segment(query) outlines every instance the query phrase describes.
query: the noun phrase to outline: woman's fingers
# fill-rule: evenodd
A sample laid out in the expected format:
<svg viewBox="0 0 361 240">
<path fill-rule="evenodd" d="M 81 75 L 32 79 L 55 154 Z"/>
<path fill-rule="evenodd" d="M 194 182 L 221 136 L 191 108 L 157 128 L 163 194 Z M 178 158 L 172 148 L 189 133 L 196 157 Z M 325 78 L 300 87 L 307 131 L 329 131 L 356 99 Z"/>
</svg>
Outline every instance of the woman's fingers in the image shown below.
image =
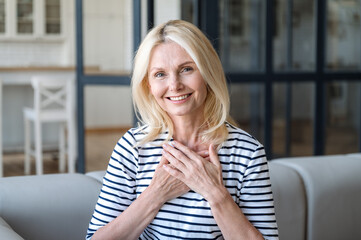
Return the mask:
<svg viewBox="0 0 361 240">
<path fill-rule="evenodd" d="M 172 145 L 174 145 L 174 148 L 177 149 L 190 159 L 196 159 L 200 156 L 197 154 L 189 148 L 188 147 L 184 145 L 179 142 L 175 141 L 174 142 L 173 140 Z"/>
<path fill-rule="evenodd" d="M 183 182 L 184 176 L 185 175 L 170 164 L 164 164 L 163 167 L 165 170 L 167 172 L 172 176 L 179 180 Z"/>
<path fill-rule="evenodd" d="M 211 162 L 218 167 L 220 167 L 221 164 L 220 163 L 216 149 L 216 146 L 215 148 L 214 144 L 210 144 L 209 149 L 209 154 L 210 162 Z"/>
<path fill-rule="evenodd" d="M 163 147 L 163 155 L 173 166 L 181 171 L 184 171 L 187 167 L 188 157 L 181 151 L 167 144 L 164 144 Z"/>
<path fill-rule="evenodd" d="M 169 173 L 168 168 L 172 168 L 167 159 L 167 158 L 162 156 L 158 165 L 156 169 L 150 185 L 151 188 L 158 192 L 158 196 L 164 201 L 172 199 L 181 195 L 189 191 L 189 187 L 182 182 L 171 174 Z M 166 167 L 163 166 L 168 166 Z"/>
<path fill-rule="evenodd" d="M 207 150 L 195 152 L 178 142 L 173 141 L 172 144 L 174 146 L 164 145 L 163 156 L 168 160 L 170 164 L 164 164 L 164 170 L 177 179 L 185 183 L 192 190 L 202 195 L 206 198 L 210 198 L 210 190 L 216 186 L 223 187 L 222 169 L 215 146 L 212 143 Z"/>
<path fill-rule="evenodd" d="M 162 156 L 160 161 L 157 167 L 158 168 L 164 165 L 165 164 L 169 163 L 167 159 L 163 156 Z"/>
<path fill-rule="evenodd" d="M 191 168 L 195 163 L 199 164 L 203 164 L 202 161 L 204 160 L 211 161 L 210 156 L 210 152 L 212 149 L 212 155 L 213 163 L 218 166 L 220 165 L 217 153 L 215 148 L 213 144 L 209 146 L 209 150 L 203 150 L 195 152 L 190 149 L 177 141 L 170 142 L 172 143 L 162 145 L 164 150 L 163 154 L 167 159 L 173 165 L 181 171 L 185 170 L 185 168 Z"/>
<path fill-rule="evenodd" d="M 209 150 L 204 150 L 196 152 L 196 153 L 204 159 L 208 161 L 210 160 L 209 155 Z"/>
</svg>

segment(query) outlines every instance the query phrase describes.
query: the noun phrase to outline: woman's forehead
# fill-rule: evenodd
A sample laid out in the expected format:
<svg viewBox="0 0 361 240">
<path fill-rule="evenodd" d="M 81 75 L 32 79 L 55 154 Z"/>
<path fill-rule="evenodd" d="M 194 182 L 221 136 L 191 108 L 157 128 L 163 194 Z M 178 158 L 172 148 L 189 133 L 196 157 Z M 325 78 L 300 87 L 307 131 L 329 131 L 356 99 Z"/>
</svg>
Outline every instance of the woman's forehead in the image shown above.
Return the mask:
<svg viewBox="0 0 361 240">
<path fill-rule="evenodd" d="M 183 47 L 178 44 L 174 42 L 164 42 L 154 47 L 152 51 L 151 52 L 149 66 L 148 68 L 150 69 L 154 67 L 160 67 L 164 65 L 180 65 L 186 62 L 190 62 L 195 63 L 193 59 L 192 58 Z"/>
</svg>

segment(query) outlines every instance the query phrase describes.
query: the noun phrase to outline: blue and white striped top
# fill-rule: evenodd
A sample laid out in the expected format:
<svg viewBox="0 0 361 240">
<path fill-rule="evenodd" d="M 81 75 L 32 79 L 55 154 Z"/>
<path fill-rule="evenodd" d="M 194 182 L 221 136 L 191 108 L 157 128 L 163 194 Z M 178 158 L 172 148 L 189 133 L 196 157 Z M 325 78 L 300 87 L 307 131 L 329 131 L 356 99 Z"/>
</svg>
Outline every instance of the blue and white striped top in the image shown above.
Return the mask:
<svg viewBox="0 0 361 240">
<path fill-rule="evenodd" d="M 218 153 L 222 166 L 223 180 L 226 187 L 235 201 L 249 220 L 263 235 L 265 239 L 278 239 L 278 230 L 275 216 L 273 199 L 268 167 L 264 147 L 254 138 L 242 130 L 226 123 L 229 134 L 228 138 L 222 145 Z M 167 137 L 167 132 L 162 134 L 155 140 L 146 144 L 134 147 L 145 135 L 146 126 L 129 130 L 117 143 L 111 156 L 107 170 L 103 180 L 103 185 L 92 218 L 90 222 L 86 239 L 90 239 L 97 229 L 105 225 L 122 213 L 149 185 L 162 154 L 162 148 L 161 144 Z M 147 227 L 138 239 L 224 239 L 212 215 L 209 203 L 199 194 L 191 191 L 179 197 L 165 203 L 155 218 Z"/>
</svg>

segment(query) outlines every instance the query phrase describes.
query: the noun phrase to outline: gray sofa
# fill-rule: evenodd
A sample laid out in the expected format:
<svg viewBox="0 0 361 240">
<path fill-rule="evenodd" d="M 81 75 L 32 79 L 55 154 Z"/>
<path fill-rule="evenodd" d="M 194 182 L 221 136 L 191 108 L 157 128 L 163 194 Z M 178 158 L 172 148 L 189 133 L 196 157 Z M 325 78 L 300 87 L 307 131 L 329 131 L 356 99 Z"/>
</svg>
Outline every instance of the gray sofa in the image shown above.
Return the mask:
<svg viewBox="0 0 361 240">
<path fill-rule="evenodd" d="M 324 240 L 322 239 L 333 240 L 361 239 L 361 154 L 353 154 L 351 155 L 343 155 L 277 159 L 270 161 L 270 173 L 275 203 L 276 215 L 279 227 L 280 240 Z M 69 240 L 84 239 L 89 221 L 101 187 L 101 180 L 104 172 L 92 172 L 85 175 L 81 174 L 59 174 L 49 175 L 0 178 L 0 239 L 8 240 L 23 239 Z"/>
</svg>

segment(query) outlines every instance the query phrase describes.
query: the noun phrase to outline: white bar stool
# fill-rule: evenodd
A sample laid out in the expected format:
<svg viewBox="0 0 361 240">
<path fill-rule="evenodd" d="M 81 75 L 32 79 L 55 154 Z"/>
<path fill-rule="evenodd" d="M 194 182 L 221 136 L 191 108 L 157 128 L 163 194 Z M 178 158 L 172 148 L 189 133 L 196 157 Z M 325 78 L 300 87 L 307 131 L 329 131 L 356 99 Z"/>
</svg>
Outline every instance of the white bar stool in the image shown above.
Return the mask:
<svg viewBox="0 0 361 240">
<path fill-rule="evenodd" d="M 36 174 L 39 175 L 43 174 L 42 141 L 42 131 L 41 124 L 45 122 L 56 122 L 60 123 L 59 143 L 59 172 L 65 172 L 65 154 L 66 150 L 65 141 L 65 132 L 67 128 L 67 137 L 68 173 L 75 173 L 75 164 L 76 152 L 75 139 L 76 135 L 74 111 L 74 81 L 54 76 L 34 76 L 31 80 L 32 86 L 34 90 L 34 108 L 24 108 L 25 147 L 25 155 L 24 170 L 25 174 L 30 174 L 30 156 L 35 157 L 36 163 Z M 30 121 L 34 121 L 35 151 L 31 149 L 30 138 Z"/>
</svg>

